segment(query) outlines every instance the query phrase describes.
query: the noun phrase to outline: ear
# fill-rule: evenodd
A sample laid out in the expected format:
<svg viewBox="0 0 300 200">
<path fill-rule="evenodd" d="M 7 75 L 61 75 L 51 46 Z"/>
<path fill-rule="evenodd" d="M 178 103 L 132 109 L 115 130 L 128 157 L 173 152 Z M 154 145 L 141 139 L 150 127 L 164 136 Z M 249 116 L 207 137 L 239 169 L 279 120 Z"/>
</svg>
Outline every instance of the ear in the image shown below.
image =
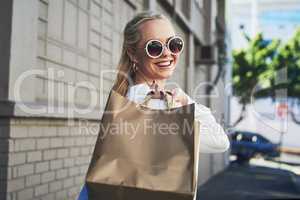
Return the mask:
<svg viewBox="0 0 300 200">
<path fill-rule="evenodd" d="M 137 63 L 137 60 L 135 56 L 134 51 L 130 48 L 128 48 L 126 52 L 129 57 L 131 61 Z"/>
</svg>

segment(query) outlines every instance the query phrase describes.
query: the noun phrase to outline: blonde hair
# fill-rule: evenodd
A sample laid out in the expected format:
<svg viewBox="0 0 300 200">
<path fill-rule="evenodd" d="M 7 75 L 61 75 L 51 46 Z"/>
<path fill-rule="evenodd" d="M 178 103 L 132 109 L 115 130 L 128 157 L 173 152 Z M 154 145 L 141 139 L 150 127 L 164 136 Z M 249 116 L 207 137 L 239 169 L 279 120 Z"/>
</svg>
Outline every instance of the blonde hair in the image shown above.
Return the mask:
<svg viewBox="0 0 300 200">
<path fill-rule="evenodd" d="M 127 52 L 129 48 L 130 49 L 135 49 L 136 45 L 137 45 L 141 38 L 141 34 L 138 29 L 140 25 L 146 21 L 158 19 L 162 19 L 169 20 L 164 15 L 155 13 L 150 11 L 144 11 L 135 15 L 126 25 L 123 32 L 123 43 L 122 48 L 121 55 L 118 66 L 118 73 L 115 81 L 113 87 L 113 89 L 122 95 L 125 96 L 127 92 L 129 86 L 132 82 L 132 81 L 135 77 L 135 72 L 133 68 L 133 62 L 130 58 Z"/>
</svg>

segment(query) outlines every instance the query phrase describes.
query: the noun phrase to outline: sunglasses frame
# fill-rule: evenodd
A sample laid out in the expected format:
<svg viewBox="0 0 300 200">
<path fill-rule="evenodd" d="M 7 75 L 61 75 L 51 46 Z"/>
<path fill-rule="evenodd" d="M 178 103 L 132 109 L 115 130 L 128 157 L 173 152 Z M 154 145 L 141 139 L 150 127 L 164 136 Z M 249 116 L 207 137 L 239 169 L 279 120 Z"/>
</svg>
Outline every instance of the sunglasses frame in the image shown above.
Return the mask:
<svg viewBox="0 0 300 200">
<path fill-rule="evenodd" d="M 151 39 L 148 41 L 147 42 L 144 49 L 148 57 L 149 56 L 151 58 L 156 59 L 154 58 L 159 58 L 163 53 L 166 47 L 169 51 L 170 51 L 172 55 L 176 55 L 180 54 L 183 50 L 184 46 L 184 41 L 181 37 L 177 36 L 174 36 L 168 39 L 167 44 L 162 43 L 160 40 L 155 39 Z M 162 50 L 158 56 L 153 56 L 148 52 L 148 48 L 147 48 L 151 41 L 152 42 L 155 41 L 159 42 L 162 46 Z M 177 53 L 173 53 L 169 48 L 170 43 L 173 39 L 177 39 L 178 37 L 182 42 L 182 49 Z"/>
</svg>

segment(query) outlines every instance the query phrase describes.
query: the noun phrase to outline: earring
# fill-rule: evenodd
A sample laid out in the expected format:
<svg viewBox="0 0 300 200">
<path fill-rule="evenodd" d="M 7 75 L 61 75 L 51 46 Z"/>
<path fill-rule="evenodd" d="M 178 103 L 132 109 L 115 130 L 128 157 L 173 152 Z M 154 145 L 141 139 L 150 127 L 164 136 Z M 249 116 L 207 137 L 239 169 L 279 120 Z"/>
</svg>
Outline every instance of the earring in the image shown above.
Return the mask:
<svg viewBox="0 0 300 200">
<path fill-rule="evenodd" d="M 136 65 L 136 63 L 134 62 L 132 67 L 134 72 L 136 72 L 138 68 Z"/>
</svg>

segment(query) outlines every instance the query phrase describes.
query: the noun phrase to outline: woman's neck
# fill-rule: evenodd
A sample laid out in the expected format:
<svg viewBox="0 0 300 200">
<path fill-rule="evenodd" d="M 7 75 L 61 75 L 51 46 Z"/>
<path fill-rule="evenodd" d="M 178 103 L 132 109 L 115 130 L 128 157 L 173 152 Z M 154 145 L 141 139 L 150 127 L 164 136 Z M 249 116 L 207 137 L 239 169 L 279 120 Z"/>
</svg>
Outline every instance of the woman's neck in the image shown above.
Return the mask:
<svg viewBox="0 0 300 200">
<path fill-rule="evenodd" d="M 139 72 L 138 71 L 135 77 L 134 84 L 146 83 L 149 86 L 151 86 L 153 83 L 154 80 L 157 85 L 158 83 L 159 88 L 161 89 L 165 87 L 165 80 L 163 79 L 151 79 L 145 76 Z"/>
</svg>

